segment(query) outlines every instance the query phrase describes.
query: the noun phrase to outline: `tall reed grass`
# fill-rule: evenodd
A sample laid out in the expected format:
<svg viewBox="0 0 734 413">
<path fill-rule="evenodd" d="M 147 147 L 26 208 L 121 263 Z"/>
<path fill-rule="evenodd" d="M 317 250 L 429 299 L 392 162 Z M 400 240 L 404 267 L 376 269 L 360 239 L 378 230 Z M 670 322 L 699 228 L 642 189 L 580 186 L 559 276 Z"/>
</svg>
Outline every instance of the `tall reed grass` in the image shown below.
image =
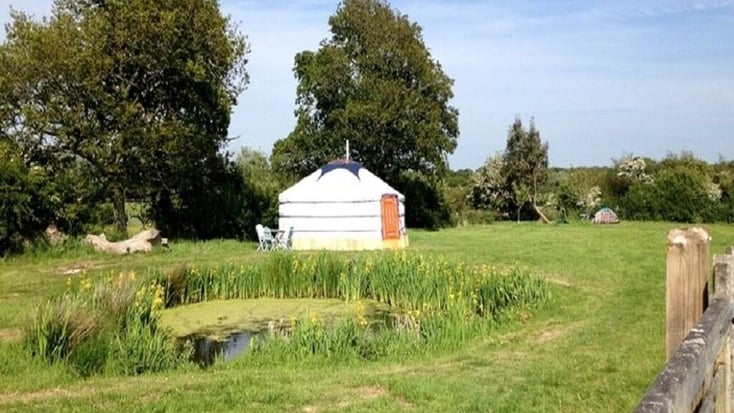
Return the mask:
<svg viewBox="0 0 734 413">
<path fill-rule="evenodd" d="M 169 273 L 156 275 L 156 281 L 165 287 L 166 307 L 218 299 L 289 298 L 338 298 L 350 301 L 373 299 L 404 310 L 435 311 L 458 307 L 481 316 L 496 315 L 508 307 L 533 305 L 545 301 L 549 296 L 547 285 L 540 277 L 516 269 L 502 270 L 486 266 L 474 267 L 437 258 L 399 253 L 358 255 L 351 257 L 330 253 L 309 255 L 274 253 L 262 265 L 226 265 L 211 267 L 179 267 Z"/>
<path fill-rule="evenodd" d="M 52 363 L 65 362 L 83 377 L 106 370 L 130 374 L 167 369 L 178 365 L 184 358 L 175 351 L 172 339 L 168 333 L 158 327 L 159 312 L 164 306 L 164 288 L 160 285 L 136 278 L 134 273 L 126 274 L 122 273 L 116 276 L 110 275 L 103 279 L 95 281 L 85 276 L 73 282 L 69 279 L 65 292 L 40 306 L 34 319 L 29 323 L 24 335 L 24 343 L 33 355 L 47 360 Z"/>
<path fill-rule="evenodd" d="M 310 254 L 274 253 L 257 265 L 225 265 L 213 267 L 182 266 L 165 273 L 154 273 L 144 279 L 137 279 L 134 273 L 113 275 L 95 281 L 86 277 L 70 282 L 66 291 L 41 306 L 25 334 L 25 342 L 31 353 L 52 362 L 66 362 L 83 376 L 104 371 L 130 375 L 173 368 L 187 359 L 188 354 L 177 350 L 170 333 L 158 327 L 160 309 L 217 299 L 292 298 L 339 298 L 347 301 L 376 300 L 386 304 L 393 310 L 389 322 L 377 328 L 370 324 L 361 304 L 354 316 L 333 324 L 312 320 L 295 320 L 284 334 L 273 334 L 253 347 L 252 354 L 270 358 L 301 359 L 315 355 L 330 358 L 351 358 L 371 359 L 390 354 L 402 354 L 439 347 L 456 347 L 470 338 L 487 332 L 511 312 L 541 304 L 551 296 L 547 284 L 539 277 L 516 269 L 504 271 L 488 267 L 471 267 L 443 259 L 399 252 L 348 256 L 331 253 Z"/>
<path fill-rule="evenodd" d="M 157 282 L 166 287 L 166 302 L 168 306 L 187 304 L 216 299 L 291 298 L 339 298 L 347 301 L 374 300 L 388 304 L 393 312 L 389 328 L 378 331 L 371 330 L 363 313 L 335 325 L 297 321 L 285 335 L 271 335 L 268 340 L 253 347 L 253 353 L 264 352 L 270 357 L 279 352 L 289 359 L 315 354 L 329 357 L 350 355 L 368 359 L 385 352 L 375 348 L 376 342 L 401 354 L 400 348 L 411 349 L 418 344 L 428 349 L 436 347 L 457 347 L 468 339 L 487 332 L 514 311 L 539 305 L 551 298 L 549 288 L 542 278 L 517 269 L 501 270 L 486 266 L 472 267 L 438 258 L 400 252 L 347 256 L 330 253 L 311 255 L 289 254 L 272 254 L 264 264 L 251 266 L 181 267 L 170 273 L 157 275 Z M 388 345 L 387 341 L 404 343 L 397 347 Z M 264 350 L 269 345 L 278 350 Z"/>
</svg>

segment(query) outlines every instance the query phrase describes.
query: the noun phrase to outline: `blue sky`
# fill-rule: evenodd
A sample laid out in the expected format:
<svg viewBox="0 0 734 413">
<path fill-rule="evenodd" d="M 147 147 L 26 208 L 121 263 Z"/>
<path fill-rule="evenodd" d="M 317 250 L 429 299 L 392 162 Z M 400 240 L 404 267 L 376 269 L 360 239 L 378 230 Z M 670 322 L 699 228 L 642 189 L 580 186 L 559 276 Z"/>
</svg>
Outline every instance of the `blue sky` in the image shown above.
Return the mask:
<svg viewBox="0 0 734 413">
<path fill-rule="evenodd" d="M 449 76 L 455 80 L 453 105 L 459 109 L 461 134 L 457 150 L 449 157 L 452 168 L 476 168 L 491 154 L 504 148 L 507 129 L 517 114 L 527 121 L 532 115 L 544 141 L 548 141 L 552 166 L 611 165 L 611 159 L 630 153 L 659 158 L 670 152 L 690 151 L 709 161 L 734 158 L 734 0 L 566 1 L 485 1 L 393 0 L 391 4 L 423 27 L 424 42 Z M 244 145 L 270 152 L 273 142 L 287 135 L 294 125 L 296 82 L 292 73 L 294 55 L 301 50 L 317 50 L 320 41 L 328 36 L 328 18 L 336 9 L 338 1 L 310 0 L 288 1 L 243 0 L 219 0 L 224 13 L 232 16 L 251 43 L 248 70 L 252 79 L 234 112 L 229 136 L 238 138 L 229 147 L 233 151 Z M 0 22 L 7 23 L 10 6 L 42 16 L 50 13 L 52 0 L 1 0 Z"/>
</svg>

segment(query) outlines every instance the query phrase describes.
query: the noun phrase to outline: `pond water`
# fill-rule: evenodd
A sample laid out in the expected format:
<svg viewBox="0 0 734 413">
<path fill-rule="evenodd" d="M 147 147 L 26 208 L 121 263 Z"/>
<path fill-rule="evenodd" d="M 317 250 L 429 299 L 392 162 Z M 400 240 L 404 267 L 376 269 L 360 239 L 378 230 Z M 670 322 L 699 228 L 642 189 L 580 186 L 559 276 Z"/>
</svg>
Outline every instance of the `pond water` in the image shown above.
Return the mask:
<svg viewBox="0 0 734 413">
<path fill-rule="evenodd" d="M 178 341 L 179 345 L 184 346 L 187 342 L 191 343 L 193 351 L 191 360 L 203 367 L 211 366 L 218 358 L 224 361 L 230 360 L 247 351 L 253 338 L 260 338 L 267 333 L 267 330 L 261 332 L 255 331 L 246 331 L 238 332 L 222 338 L 217 338 L 210 336 L 198 334 L 179 338 Z M 394 315 L 388 311 L 382 310 L 378 310 L 367 316 L 369 323 L 369 328 L 375 331 L 386 328 L 394 328 Z M 279 331 L 284 329 L 283 325 L 278 324 L 276 327 Z"/>
<path fill-rule="evenodd" d="M 212 365 L 218 357 L 225 361 L 230 360 L 246 351 L 249 347 L 252 338 L 258 336 L 263 333 L 244 331 L 227 336 L 224 340 L 215 339 L 209 336 L 199 335 L 185 337 L 180 339 L 181 344 L 188 341 L 192 343 L 193 349 L 193 353 L 191 359 L 202 367 L 206 367 Z"/>
</svg>

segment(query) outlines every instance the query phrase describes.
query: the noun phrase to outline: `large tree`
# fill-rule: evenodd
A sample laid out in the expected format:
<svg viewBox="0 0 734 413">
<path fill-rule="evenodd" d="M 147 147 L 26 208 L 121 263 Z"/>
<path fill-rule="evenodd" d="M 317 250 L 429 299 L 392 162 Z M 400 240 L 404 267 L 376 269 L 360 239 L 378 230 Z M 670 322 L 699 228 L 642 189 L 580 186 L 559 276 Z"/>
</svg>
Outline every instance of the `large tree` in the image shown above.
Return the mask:
<svg viewBox="0 0 734 413">
<path fill-rule="evenodd" d="M 541 187 L 546 182 L 548 175 L 548 144 L 541 141 L 540 133 L 536 128 L 532 118 L 528 129 L 524 128 L 521 120 L 518 116 L 509 128 L 506 147 L 503 157 L 503 167 L 502 174 L 505 178 L 507 187 L 514 196 L 513 202 L 519 215 L 522 208 L 529 203 L 535 211 L 544 221 L 549 222 L 538 206 L 538 201 Z"/>
<path fill-rule="evenodd" d="M 322 164 L 343 154 L 346 140 L 350 141 L 352 157 L 361 161 L 369 168 L 396 186 L 406 178 L 402 172 L 409 171 L 433 178 L 443 176 L 447 170 L 447 155 L 456 148 L 458 133 L 458 110 L 450 105 L 453 81 L 447 76 L 425 46 L 419 26 L 381 0 L 344 0 L 329 21 L 332 36 L 323 41 L 318 52 L 304 51 L 295 56 L 294 72 L 298 82 L 296 104 L 297 125 L 288 137 L 275 143 L 272 157 L 275 168 L 292 176 L 304 176 Z"/>
<path fill-rule="evenodd" d="M 220 150 L 226 141 L 231 108 L 248 81 L 245 69 L 247 49 L 244 36 L 221 14 L 216 0 L 55 0 L 52 16 L 38 23 L 22 12 L 13 12 L 5 43 L 0 48 L 0 138 L 13 140 L 21 149 L 27 161 L 52 169 L 82 161 L 91 167 L 96 178 L 103 181 L 114 204 L 117 225 L 121 230 L 126 228 L 125 201 L 131 196 L 171 197 L 189 190 L 192 183 L 205 181 L 209 171 L 221 165 Z"/>
</svg>

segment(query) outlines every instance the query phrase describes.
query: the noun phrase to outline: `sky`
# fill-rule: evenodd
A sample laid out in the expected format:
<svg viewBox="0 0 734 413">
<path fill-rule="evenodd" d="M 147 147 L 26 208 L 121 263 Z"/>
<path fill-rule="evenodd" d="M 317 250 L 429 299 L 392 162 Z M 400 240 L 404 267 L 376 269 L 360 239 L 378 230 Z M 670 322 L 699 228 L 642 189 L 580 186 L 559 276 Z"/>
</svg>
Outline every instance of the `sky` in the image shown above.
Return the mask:
<svg viewBox="0 0 734 413">
<path fill-rule="evenodd" d="M 616 159 L 632 154 L 657 158 L 687 150 L 708 161 L 734 160 L 734 0 L 638 0 L 490 1 L 394 0 L 389 3 L 423 28 L 424 43 L 449 77 L 455 80 L 453 105 L 459 109 L 460 135 L 456 151 L 448 158 L 453 169 L 480 167 L 487 157 L 504 149 L 509 126 L 518 115 L 527 124 L 532 116 L 543 140 L 548 142 L 551 166 L 608 166 Z M 220 7 L 247 36 L 251 49 L 247 68 L 251 81 L 234 109 L 230 130 L 230 152 L 246 146 L 270 153 L 275 140 L 285 137 L 294 127 L 296 80 L 292 73 L 294 54 L 304 50 L 317 50 L 321 41 L 329 36 L 328 20 L 340 3 L 336 0 L 220 0 Z M 0 24 L 8 22 L 10 7 L 34 14 L 38 18 L 50 14 L 52 0 L 0 0 Z"/>
</svg>

